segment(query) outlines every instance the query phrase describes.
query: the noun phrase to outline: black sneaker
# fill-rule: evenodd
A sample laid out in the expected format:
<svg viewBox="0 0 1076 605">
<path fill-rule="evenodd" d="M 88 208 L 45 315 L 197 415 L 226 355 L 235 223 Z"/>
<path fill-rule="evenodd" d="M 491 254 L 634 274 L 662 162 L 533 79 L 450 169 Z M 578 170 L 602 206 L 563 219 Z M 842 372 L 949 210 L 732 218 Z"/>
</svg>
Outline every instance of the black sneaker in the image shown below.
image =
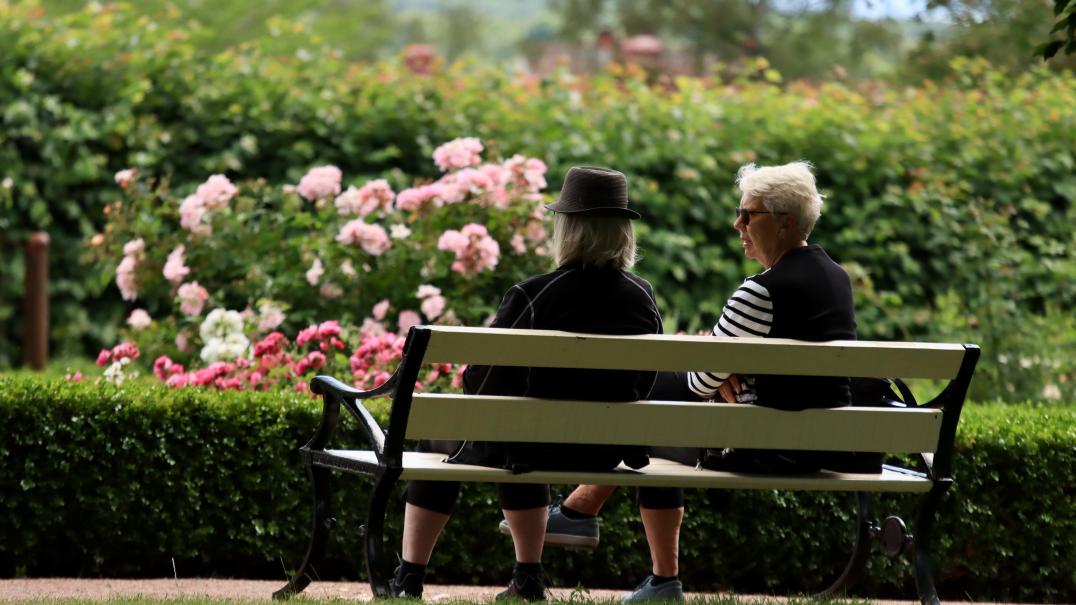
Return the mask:
<svg viewBox="0 0 1076 605">
<path fill-rule="evenodd" d="M 392 597 L 401 598 L 422 599 L 424 577 L 417 573 L 411 573 L 403 574 L 402 570 L 402 566 L 398 566 L 395 570 L 393 579 L 390 584 Z"/>
<path fill-rule="evenodd" d="M 549 600 L 549 595 L 545 585 L 543 574 L 532 574 L 514 570 L 511 581 L 506 589 L 496 596 L 495 601 L 501 601 L 517 599 L 529 602 L 541 602 Z"/>
</svg>

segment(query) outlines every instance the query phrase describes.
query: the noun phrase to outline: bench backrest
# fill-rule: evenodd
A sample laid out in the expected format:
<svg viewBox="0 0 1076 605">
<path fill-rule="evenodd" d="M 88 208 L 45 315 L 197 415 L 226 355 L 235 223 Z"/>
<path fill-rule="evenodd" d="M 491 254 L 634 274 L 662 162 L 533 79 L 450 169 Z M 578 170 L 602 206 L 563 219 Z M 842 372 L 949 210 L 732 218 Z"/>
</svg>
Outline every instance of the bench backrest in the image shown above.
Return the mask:
<svg viewBox="0 0 1076 605">
<path fill-rule="evenodd" d="M 398 392 L 390 427 L 405 426 L 407 438 L 661 445 L 667 446 L 898 452 L 935 452 L 949 424 L 955 432 L 955 420 L 945 421 L 944 404 L 953 398 L 963 401 L 967 383 L 979 349 L 956 344 L 901 342 L 840 341 L 816 343 L 779 339 L 670 335 L 611 336 L 578 334 L 553 331 L 426 326 L 414 328 L 408 342 L 404 372 L 400 384 L 409 384 L 407 374 L 417 375 L 420 363 L 461 363 L 508 366 L 673 371 L 717 371 L 747 374 L 922 378 L 951 380 L 950 386 L 931 408 L 907 409 L 857 407 L 786 412 L 757 406 L 686 402 L 587 402 L 492 396 Z"/>
</svg>

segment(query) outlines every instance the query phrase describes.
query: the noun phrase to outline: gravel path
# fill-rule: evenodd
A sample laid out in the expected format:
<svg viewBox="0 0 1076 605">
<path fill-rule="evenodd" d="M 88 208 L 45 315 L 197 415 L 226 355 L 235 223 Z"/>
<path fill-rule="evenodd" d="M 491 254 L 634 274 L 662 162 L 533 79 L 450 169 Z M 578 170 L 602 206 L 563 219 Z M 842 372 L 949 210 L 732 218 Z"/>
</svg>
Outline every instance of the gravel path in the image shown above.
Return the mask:
<svg viewBox="0 0 1076 605">
<path fill-rule="evenodd" d="M 139 580 L 107 579 L 51 579 L 26 579 L 0 580 L 0 601 L 15 601 L 48 598 L 72 598 L 94 600 L 106 600 L 111 598 L 145 596 L 160 598 L 190 598 L 205 597 L 244 601 L 268 601 L 273 591 L 283 586 L 284 582 L 245 580 L 199 579 L 161 579 Z M 371 593 L 369 584 L 357 582 L 314 582 L 302 595 L 307 598 L 370 601 Z M 434 603 L 452 600 L 489 601 L 504 587 L 428 585 L 425 590 L 424 601 Z M 614 600 L 625 592 L 620 590 L 591 590 L 581 596 L 591 600 Z M 553 598 L 567 600 L 573 595 L 571 589 L 552 589 Z M 914 605 L 914 601 L 874 601 L 875 605 Z M 744 597 L 746 603 L 758 598 Z M 689 593 L 687 597 L 707 595 Z"/>
</svg>

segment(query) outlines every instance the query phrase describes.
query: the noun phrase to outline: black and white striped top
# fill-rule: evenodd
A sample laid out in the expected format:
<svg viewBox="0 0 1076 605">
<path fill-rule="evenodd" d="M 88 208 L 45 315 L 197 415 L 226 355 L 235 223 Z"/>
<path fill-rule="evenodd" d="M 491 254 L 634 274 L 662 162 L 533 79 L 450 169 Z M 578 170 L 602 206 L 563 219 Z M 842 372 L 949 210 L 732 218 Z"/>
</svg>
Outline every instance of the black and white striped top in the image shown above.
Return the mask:
<svg viewBox="0 0 1076 605">
<path fill-rule="evenodd" d="M 726 303 L 719 319 L 712 329 L 712 335 L 720 337 L 739 337 L 744 336 L 765 337 L 770 334 L 774 321 L 772 296 L 767 288 L 751 279 L 747 279 L 733 294 Z M 728 377 L 729 373 L 709 372 L 690 372 L 688 376 L 688 385 L 692 392 L 705 399 L 712 399 L 717 393 L 719 388 Z"/>
</svg>

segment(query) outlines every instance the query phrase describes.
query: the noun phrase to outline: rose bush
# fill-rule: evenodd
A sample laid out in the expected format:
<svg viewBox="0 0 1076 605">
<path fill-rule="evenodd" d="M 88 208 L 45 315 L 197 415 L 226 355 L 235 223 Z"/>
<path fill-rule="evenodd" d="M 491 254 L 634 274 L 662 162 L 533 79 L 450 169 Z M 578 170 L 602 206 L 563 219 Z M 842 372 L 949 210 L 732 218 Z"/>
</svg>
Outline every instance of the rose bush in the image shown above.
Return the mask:
<svg viewBox="0 0 1076 605">
<path fill-rule="evenodd" d="M 318 370 L 352 373 L 355 384 L 369 388 L 383 382 L 399 357 L 407 328 L 422 323 L 481 325 L 491 317 L 504 290 L 513 282 L 552 267 L 545 248 L 549 220 L 542 206 L 546 167 L 542 160 L 515 155 L 503 161 L 482 161 L 483 144 L 476 138 L 460 138 L 438 147 L 432 156 L 444 173 L 437 180 L 405 184 L 397 173 L 345 188 L 341 171 L 333 166 L 313 166 L 296 185 L 272 185 L 263 180 L 234 183 L 225 175 L 214 174 L 187 195 L 133 167 L 115 175 L 123 196 L 108 206 L 104 236 L 90 248 L 101 272 L 113 276 L 116 289 L 134 306 L 121 335 L 146 352 L 143 365 L 153 359 L 153 373 L 168 384 L 260 389 L 307 378 Z M 451 366 L 432 369 L 424 381 L 454 377 Z M 136 354 L 110 373 L 125 379 Z"/>
</svg>

